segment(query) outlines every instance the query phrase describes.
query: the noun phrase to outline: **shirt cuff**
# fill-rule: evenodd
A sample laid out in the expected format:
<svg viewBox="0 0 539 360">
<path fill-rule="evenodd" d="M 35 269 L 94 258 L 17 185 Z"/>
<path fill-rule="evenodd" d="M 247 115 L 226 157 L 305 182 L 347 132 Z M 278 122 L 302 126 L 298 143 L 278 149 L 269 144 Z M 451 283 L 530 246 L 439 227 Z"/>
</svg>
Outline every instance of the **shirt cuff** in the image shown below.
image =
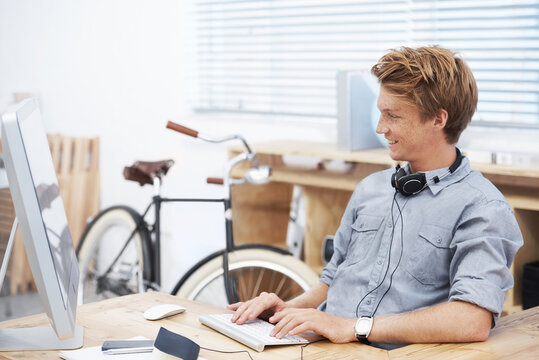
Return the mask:
<svg viewBox="0 0 539 360">
<path fill-rule="evenodd" d="M 333 281 L 333 274 L 326 268 L 323 269 L 323 270 L 320 277 L 320 281 L 329 286 L 331 286 Z"/>
<path fill-rule="evenodd" d="M 498 287 L 483 279 L 475 278 L 468 278 L 456 282 L 451 288 L 449 296 L 449 301 L 454 301 L 458 300 L 474 304 L 491 312 L 493 316 L 493 325 L 494 327 L 501 314 L 505 298 L 505 293 Z"/>
</svg>

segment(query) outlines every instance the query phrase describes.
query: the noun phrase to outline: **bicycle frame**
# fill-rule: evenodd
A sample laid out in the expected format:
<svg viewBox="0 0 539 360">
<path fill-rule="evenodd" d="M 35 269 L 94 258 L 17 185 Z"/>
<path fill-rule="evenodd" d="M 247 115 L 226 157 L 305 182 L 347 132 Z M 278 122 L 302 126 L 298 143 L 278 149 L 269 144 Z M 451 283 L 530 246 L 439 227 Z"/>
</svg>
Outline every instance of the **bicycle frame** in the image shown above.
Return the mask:
<svg viewBox="0 0 539 360">
<path fill-rule="evenodd" d="M 256 156 L 243 137 L 236 135 L 220 138 L 213 138 L 202 135 L 195 131 L 177 124 L 169 122 L 166 127 L 209 142 L 218 143 L 236 139 L 240 140 L 246 150 L 227 162 L 225 168 L 225 176 L 223 180 L 226 197 L 217 199 L 199 198 L 165 198 L 160 195 L 161 181 L 159 177 L 154 178 L 155 195 L 143 213 L 140 221 L 132 232 L 117 256 L 100 278 L 104 279 L 110 273 L 135 234 L 141 227 L 145 227 L 149 230 L 151 241 L 152 258 L 151 271 L 153 277 L 145 288 L 161 289 L 161 273 L 160 269 L 161 263 L 160 255 L 161 241 L 160 237 L 161 219 L 160 212 L 163 203 L 186 202 L 223 202 L 225 218 L 226 246 L 223 255 L 223 271 L 224 283 L 227 299 L 229 303 L 237 302 L 239 298 L 235 284 L 230 279 L 228 260 L 228 253 L 235 249 L 233 233 L 231 209 L 231 186 L 247 183 L 260 184 L 266 183 L 269 179 L 270 167 L 261 167 Z M 264 176 L 259 173 L 252 176 L 248 173 L 241 179 L 231 179 L 231 171 L 236 165 L 246 160 L 255 163 L 257 168 Z M 154 206 L 154 224 L 146 224 L 145 217 Z"/>
<path fill-rule="evenodd" d="M 162 198 L 159 194 L 152 197 L 152 201 L 147 207 L 142 216 L 140 221 L 130 235 L 116 257 L 112 262 L 107 270 L 102 274 L 100 278 L 105 278 L 111 271 L 127 247 L 137 231 L 142 227 L 148 227 L 151 237 L 151 247 L 152 251 L 151 258 L 151 271 L 153 278 L 147 280 L 151 282 L 146 284 L 146 288 L 151 288 L 155 290 L 160 290 L 161 286 L 161 259 L 160 254 L 161 242 L 160 235 L 161 207 L 162 203 L 189 202 L 223 203 L 225 214 L 229 213 L 231 206 L 230 200 L 225 198 L 218 199 L 196 198 Z M 225 282 L 225 288 L 229 302 L 237 301 L 238 297 L 237 292 L 231 288 L 228 276 L 228 252 L 232 251 L 235 247 L 233 237 L 232 219 L 225 216 L 226 251 L 225 251 L 223 267 L 227 266 L 224 272 Z M 153 224 L 146 224 L 145 219 L 153 205 L 155 218 Z"/>
<path fill-rule="evenodd" d="M 160 290 L 161 286 L 161 258 L 160 254 L 161 242 L 160 236 L 161 220 L 161 207 L 163 203 L 195 202 L 204 203 L 222 203 L 224 207 L 225 221 L 226 246 L 223 256 L 223 263 L 225 287 L 228 302 L 230 303 L 238 301 L 238 295 L 229 278 L 228 265 L 228 253 L 235 249 L 231 212 L 230 189 L 231 182 L 224 182 L 227 189 L 228 197 L 220 198 L 165 198 L 160 195 L 160 184 L 153 184 L 156 189 L 156 195 L 153 196 L 151 202 L 142 214 L 140 222 L 132 232 L 115 259 L 101 277 L 104 278 L 109 274 L 134 236 L 137 230 L 143 227 L 147 227 L 151 236 L 151 244 L 152 254 L 151 271 L 153 278 L 147 280 L 151 282 L 145 287 Z M 146 224 L 145 219 L 153 206 L 154 210 L 154 220 L 153 224 Z M 243 161 L 243 157 L 237 160 L 236 164 Z M 233 166 L 226 170 L 229 172 Z"/>
<path fill-rule="evenodd" d="M 154 250 L 152 256 L 152 273 L 155 275 L 152 281 L 159 289 L 161 285 L 160 258 L 160 240 L 160 215 L 162 203 L 194 202 L 217 203 L 223 203 L 225 212 L 231 208 L 230 201 L 225 198 L 217 199 L 195 198 L 164 198 L 159 195 L 155 195 L 152 199 L 151 203 L 142 215 L 142 222 L 153 205 L 155 218 L 154 222 L 150 227 L 150 233 L 153 234 L 152 238 L 152 249 Z M 225 218 L 226 248 L 230 252 L 234 247 L 232 224 L 231 219 Z"/>
</svg>

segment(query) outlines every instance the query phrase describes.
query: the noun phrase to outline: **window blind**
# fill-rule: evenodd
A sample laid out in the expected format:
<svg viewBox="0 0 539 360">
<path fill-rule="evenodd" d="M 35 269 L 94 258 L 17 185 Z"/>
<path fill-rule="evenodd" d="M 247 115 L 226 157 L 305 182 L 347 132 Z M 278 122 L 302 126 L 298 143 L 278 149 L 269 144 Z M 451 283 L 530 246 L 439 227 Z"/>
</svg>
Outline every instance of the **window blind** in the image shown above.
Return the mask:
<svg viewBox="0 0 539 360">
<path fill-rule="evenodd" d="M 490 0 L 432 1 L 407 0 L 379 1 L 343 0 L 197 0 L 194 5 L 196 46 L 196 94 L 193 108 L 204 111 L 242 112 L 336 119 L 336 71 L 368 69 L 390 48 L 438 44 L 460 53 L 472 68 L 479 87 L 479 104 L 473 123 L 486 125 L 539 127 L 539 0 L 516 0 L 512 1 Z"/>
</svg>

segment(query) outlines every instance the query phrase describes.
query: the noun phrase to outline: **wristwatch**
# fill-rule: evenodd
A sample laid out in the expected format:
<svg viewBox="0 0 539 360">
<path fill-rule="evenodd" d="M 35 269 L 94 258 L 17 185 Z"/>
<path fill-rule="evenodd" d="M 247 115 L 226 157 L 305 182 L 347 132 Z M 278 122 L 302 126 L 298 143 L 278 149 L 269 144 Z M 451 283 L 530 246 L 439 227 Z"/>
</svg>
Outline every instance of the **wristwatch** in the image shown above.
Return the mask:
<svg viewBox="0 0 539 360">
<path fill-rule="evenodd" d="M 373 323 L 373 318 L 368 316 L 363 316 L 365 317 L 361 317 L 356 321 L 355 328 L 355 335 L 359 342 L 366 344 L 370 344 L 369 340 L 368 342 L 368 337 L 371 331 Z"/>
</svg>

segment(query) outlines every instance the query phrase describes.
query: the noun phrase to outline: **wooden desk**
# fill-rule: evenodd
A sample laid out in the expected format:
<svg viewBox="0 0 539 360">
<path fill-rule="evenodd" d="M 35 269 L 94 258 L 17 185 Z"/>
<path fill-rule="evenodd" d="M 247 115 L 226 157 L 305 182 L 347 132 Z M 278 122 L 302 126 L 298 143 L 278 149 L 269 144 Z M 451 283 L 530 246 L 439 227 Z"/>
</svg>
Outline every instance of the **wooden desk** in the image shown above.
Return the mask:
<svg viewBox="0 0 539 360">
<path fill-rule="evenodd" d="M 233 214 L 235 240 L 239 243 L 249 243 L 256 242 L 285 247 L 293 185 L 302 185 L 305 207 L 306 223 L 304 239 L 304 255 L 306 263 L 320 273 L 323 267 L 321 253 L 324 236 L 335 234 L 353 190 L 362 179 L 371 173 L 396 166 L 385 148 L 351 152 L 337 150 L 335 144 L 300 141 L 274 141 L 255 144 L 254 147 L 262 164 L 271 165 L 273 183 L 263 186 L 242 185 L 233 189 L 232 197 L 234 209 Z M 524 245 L 516 255 L 512 269 L 515 280 L 515 287 L 507 293 L 504 313 L 511 313 L 522 310 L 522 280 L 523 264 L 539 260 L 539 167 L 530 167 L 472 163 L 472 168 L 479 171 L 496 185 L 506 198 L 512 207 L 524 237 Z M 282 158 L 287 155 L 315 158 L 326 161 L 337 160 L 348 162 L 351 168 L 344 172 L 334 172 L 321 168 L 308 169 L 288 164 Z M 241 152 L 240 146 L 229 147 L 229 157 Z M 241 175 L 242 169 L 238 169 L 237 175 Z"/>
<path fill-rule="evenodd" d="M 150 338 L 155 338 L 161 326 L 187 337 L 204 347 L 226 351 L 247 350 L 255 360 L 274 359 L 299 359 L 301 351 L 300 346 L 286 346 L 269 348 L 263 352 L 259 353 L 200 324 L 197 318 L 202 314 L 227 312 L 222 309 L 181 299 L 177 297 L 162 293 L 151 292 L 122 297 L 80 306 L 77 313 L 77 324 L 84 326 L 84 347 L 101 345 L 105 340 L 124 339 L 141 335 Z M 340 344 L 333 344 L 327 341 L 312 344 L 304 349 L 304 360 L 365 359 L 483 359 L 505 358 L 532 359 L 539 359 L 539 307 L 502 318 L 485 343 L 448 344 L 417 344 L 390 351 L 386 351 L 358 343 Z M 149 307 L 160 303 L 174 303 L 186 306 L 187 312 L 169 319 L 153 322 L 145 320 L 141 313 Z M 58 359 L 58 351 L 38 351 L 34 352 L 22 352 L 0 353 L 0 359 Z M 18 319 L 1 322 L 0 327 L 42 326 L 48 323 L 45 315 L 41 314 Z M 248 359 L 247 354 L 221 354 L 201 349 L 200 355 L 208 360 L 219 359 Z"/>
</svg>

